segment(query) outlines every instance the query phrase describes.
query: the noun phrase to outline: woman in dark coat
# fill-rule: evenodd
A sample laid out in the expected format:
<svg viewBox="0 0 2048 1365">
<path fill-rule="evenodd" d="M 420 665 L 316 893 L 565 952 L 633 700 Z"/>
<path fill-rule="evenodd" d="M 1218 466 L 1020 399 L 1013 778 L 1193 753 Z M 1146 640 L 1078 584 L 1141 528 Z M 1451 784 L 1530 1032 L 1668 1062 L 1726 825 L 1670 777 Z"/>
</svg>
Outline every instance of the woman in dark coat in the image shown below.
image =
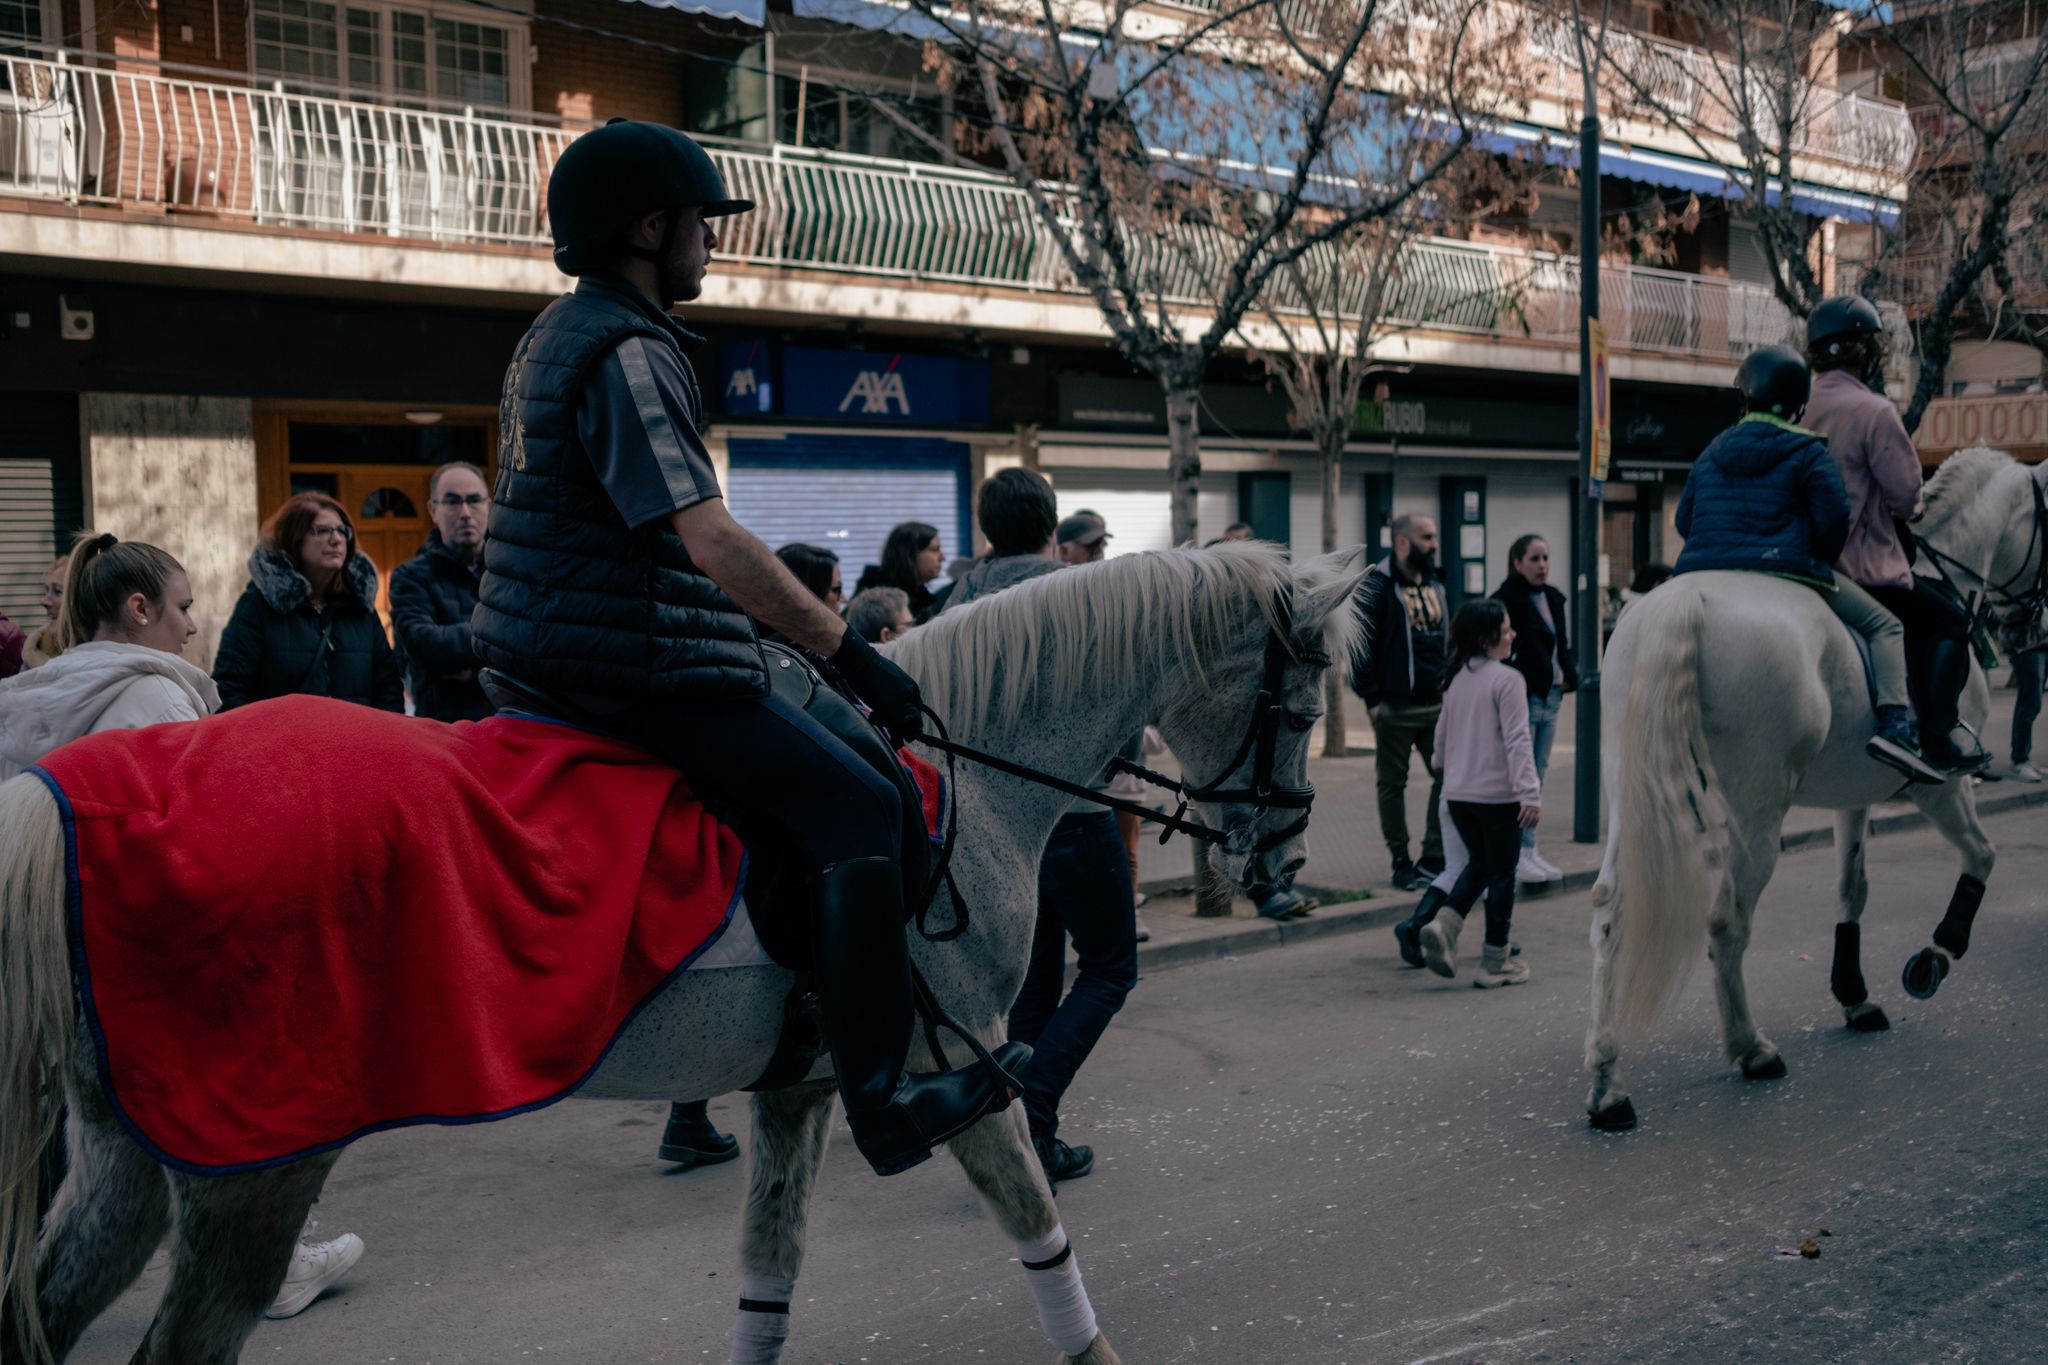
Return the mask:
<svg viewBox="0 0 2048 1365">
<path fill-rule="evenodd" d="M 353 524 L 343 506 L 323 493 L 302 493 L 290 498 L 269 520 L 249 562 L 251 582 L 240 597 L 220 640 L 213 672 L 223 711 L 245 704 L 291 694 L 321 695 L 400 713 L 403 709 L 402 679 L 388 638 L 375 608 L 378 580 L 374 564 L 355 548 Z"/>
<path fill-rule="evenodd" d="M 1567 630 L 1566 598 L 1548 583 L 1550 551 L 1542 536 L 1524 535 L 1512 543 L 1509 555 L 1509 574 L 1491 597 L 1504 603 L 1514 635 L 1513 651 L 1507 662 L 1524 676 L 1538 782 L 1546 773 L 1564 694 L 1577 690 L 1578 681 Z M 1525 883 L 1561 880 L 1563 874 L 1539 855 L 1534 829 L 1521 831 L 1523 850 L 1516 877 Z"/>
<path fill-rule="evenodd" d="M 944 550 L 938 529 L 930 524 L 913 521 L 896 525 L 886 538 L 879 563 L 864 570 L 856 586 L 856 594 L 874 587 L 893 587 L 904 591 L 909 599 L 913 623 L 922 625 L 936 613 L 936 598 L 926 585 L 941 576 L 945 562 Z"/>
</svg>

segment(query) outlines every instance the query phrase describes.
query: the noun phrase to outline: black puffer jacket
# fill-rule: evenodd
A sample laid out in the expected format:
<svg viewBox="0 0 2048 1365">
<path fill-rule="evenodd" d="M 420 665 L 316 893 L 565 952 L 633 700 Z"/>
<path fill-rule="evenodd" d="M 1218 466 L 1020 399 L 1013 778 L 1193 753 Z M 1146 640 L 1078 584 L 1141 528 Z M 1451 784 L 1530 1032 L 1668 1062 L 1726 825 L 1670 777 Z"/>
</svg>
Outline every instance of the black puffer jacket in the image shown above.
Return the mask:
<svg viewBox="0 0 2048 1365">
<path fill-rule="evenodd" d="M 431 533 L 417 556 L 393 569 L 390 585 L 390 608 L 400 661 L 412 692 L 416 714 L 443 721 L 481 720 L 494 712 L 476 676 L 480 664 L 472 638 L 471 617 L 478 601 L 480 574 L 444 543 L 438 530 Z"/>
<path fill-rule="evenodd" d="M 1565 598 L 1559 590 L 1546 584 L 1541 591 L 1557 629 L 1553 635 L 1536 606 L 1536 591 L 1520 573 L 1511 571 L 1492 597 L 1504 603 L 1515 639 L 1509 664 L 1523 674 L 1530 698 L 1546 699 L 1557 678 L 1553 660 L 1562 667 L 1562 691 L 1569 693 L 1577 690 L 1578 679 L 1570 645 Z"/>
<path fill-rule="evenodd" d="M 249 703 L 299 693 L 326 696 L 396 712 L 403 711 L 403 689 L 396 660 L 375 607 L 377 570 L 364 554 L 352 555 L 343 573 L 345 591 L 317 610 L 311 602 L 311 584 L 284 552 L 259 545 L 249 559 L 251 581 L 239 599 L 220 640 L 213 672 L 224 711 Z"/>
</svg>

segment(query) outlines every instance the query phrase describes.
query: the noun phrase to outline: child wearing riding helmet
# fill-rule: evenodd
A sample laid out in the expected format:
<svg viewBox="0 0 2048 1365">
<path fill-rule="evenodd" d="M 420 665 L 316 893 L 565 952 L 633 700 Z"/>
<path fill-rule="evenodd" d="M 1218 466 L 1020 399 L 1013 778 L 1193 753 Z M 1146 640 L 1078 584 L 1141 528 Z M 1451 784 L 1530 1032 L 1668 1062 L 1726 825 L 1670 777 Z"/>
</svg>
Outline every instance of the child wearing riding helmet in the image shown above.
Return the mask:
<svg viewBox="0 0 2048 1365">
<path fill-rule="evenodd" d="M 1529 717 L 1526 679 L 1506 663 L 1516 638 L 1503 603 L 1492 598 L 1464 602 L 1453 618 L 1442 705 L 1435 733 L 1435 758 L 1443 779 L 1443 800 L 1471 861 L 1435 918 L 1422 928 L 1418 937 L 1427 966 L 1441 977 L 1456 976 L 1456 948 L 1465 918 L 1483 892 L 1486 905 L 1483 956 L 1473 984 L 1483 988 L 1526 983 L 1529 969 L 1511 952 L 1510 935 L 1521 830 L 1536 828 L 1540 817 L 1540 784 Z"/>
<path fill-rule="evenodd" d="M 1811 392 L 1811 375 L 1804 358 L 1787 346 L 1772 346 L 1749 354 L 1735 377 L 1746 415 L 1714 439 L 1695 461 L 1676 512 L 1676 528 L 1686 541 L 1674 573 L 1725 570 L 1760 572 L 1816 587 L 1840 620 L 1869 643 L 1876 695 L 1876 732 L 1866 743 L 1866 752 L 1914 780 L 1937 784 L 1945 777 L 1922 756 L 1910 695 L 1901 622 L 1863 589 L 1833 570 L 1849 534 L 1849 503 L 1841 475 L 1822 437 L 1796 425 Z"/>
<path fill-rule="evenodd" d="M 104 534 L 83 537 L 67 560 L 61 600 L 61 636 L 69 645 L 41 666 L 0 682 L 0 781 L 12 778 L 60 747 L 90 734 L 200 719 L 219 710 L 220 697 L 208 673 L 180 657 L 197 628 L 190 613 L 193 597 L 187 574 L 174 556 L 157 547 Z M 365 1249 L 360 1237 L 347 1233 L 328 1242 L 299 1242 L 279 1292 L 265 1314 L 272 1319 L 293 1317 L 353 1267 Z"/>
</svg>

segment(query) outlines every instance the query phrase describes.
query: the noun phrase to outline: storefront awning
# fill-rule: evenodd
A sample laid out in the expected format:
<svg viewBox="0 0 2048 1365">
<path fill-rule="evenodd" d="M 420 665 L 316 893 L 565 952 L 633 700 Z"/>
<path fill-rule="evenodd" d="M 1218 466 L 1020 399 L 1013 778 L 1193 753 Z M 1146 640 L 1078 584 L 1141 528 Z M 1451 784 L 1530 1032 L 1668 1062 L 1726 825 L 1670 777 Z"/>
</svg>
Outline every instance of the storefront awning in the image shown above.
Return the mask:
<svg viewBox="0 0 2048 1365">
<path fill-rule="evenodd" d="M 875 31 L 888 32 L 921 40 L 947 37 L 947 28 L 906 4 L 883 0 L 793 0 L 792 11 L 796 17 L 822 20 Z"/>
<path fill-rule="evenodd" d="M 766 0 L 625 0 L 626 3 L 636 3 L 736 21 L 758 27 L 765 27 Z"/>
</svg>

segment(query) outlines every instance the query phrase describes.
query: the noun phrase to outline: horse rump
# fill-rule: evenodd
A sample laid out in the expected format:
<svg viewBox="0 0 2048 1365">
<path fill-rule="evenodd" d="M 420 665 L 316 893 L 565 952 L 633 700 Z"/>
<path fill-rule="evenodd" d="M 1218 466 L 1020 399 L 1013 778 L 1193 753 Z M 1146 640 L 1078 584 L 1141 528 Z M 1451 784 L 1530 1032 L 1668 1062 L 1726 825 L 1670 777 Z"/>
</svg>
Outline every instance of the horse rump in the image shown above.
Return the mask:
<svg viewBox="0 0 2048 1365">
<path fill-rule="evenodd" d="M 36 1303 L 35 1251 L 38 1219 L 38 1185 L 45 1151 L 54 1136 L 63 1072 L 73 1037 L 72 986 L 65 931 L 66 850 L 58 804 L 37 776 L 24 774 L 0 784 L 0 1335 L 0 1353 L 29 1365 L 51 1360 Z"/>
</svg>

